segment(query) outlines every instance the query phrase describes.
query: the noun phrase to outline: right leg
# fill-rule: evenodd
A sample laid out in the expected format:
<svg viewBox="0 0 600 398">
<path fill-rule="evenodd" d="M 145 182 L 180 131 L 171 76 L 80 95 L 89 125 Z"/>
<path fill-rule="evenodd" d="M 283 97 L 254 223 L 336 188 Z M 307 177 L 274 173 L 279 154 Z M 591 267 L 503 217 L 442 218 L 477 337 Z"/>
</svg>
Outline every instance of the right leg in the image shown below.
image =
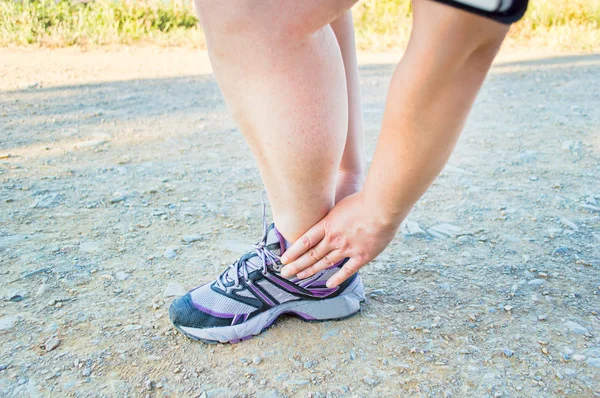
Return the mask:
<svg viewBox="0 0 600 398">
<path fill-rule="evenodd" d="M 275 224 L 287 240 L 293 241 L 324 217 L 335 203 L 336 176 L 344 149 L 348 127 L 348 96 L 342 55 L 330 23 L 351 7 L 355 0 L 304 1 L 274 0 L 250 3 L 244 0 L 232 0 L 225 2 L 213 0 L 195 0 L 207 40 L 212 65 L 224 97 L 256 159 L 272 206 Z"/>
<path fill-rule="evenodd" d="M 364 182 L 366 162 L 363 113 L 360 92 L 358 66 L 354 36 L 354 30 L 351 11 L 348 11 L 330 24 L 336 36 L 342 55 L 346 78 L 348 97 L 348 130 L 344 150 L 336 180 L 336 203 L 345 197 L 354 193 L 361 189 Z"/>
</svg>

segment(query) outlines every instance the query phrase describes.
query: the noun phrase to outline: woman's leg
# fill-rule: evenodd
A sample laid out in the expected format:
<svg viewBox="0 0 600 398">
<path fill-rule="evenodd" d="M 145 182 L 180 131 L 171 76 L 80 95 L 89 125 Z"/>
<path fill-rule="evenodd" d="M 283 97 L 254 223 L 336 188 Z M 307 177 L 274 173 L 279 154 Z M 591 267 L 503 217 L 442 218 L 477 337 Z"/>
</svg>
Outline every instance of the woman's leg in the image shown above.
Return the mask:
<svg viewBox="0 0 600 398">
<path fill-rule="evenodd" d="M 255 157 L 269 197 L 277 227 L 287 240 L 293 241 L 327 214 L 335 203 L 336 177 L 344 149 L 348 127 L 348 94 L 342 54 L 330 24 L 352 6 L 355 0 L 308 0 L 300 2 L 277 0 L 250 3 L 244 0 L 232 0 L 225 2 L 213 0 L 196 0 L 196 4 L 205 33 L 212 65 L 224 97 Z"/>
<path fill-rule="evenodd" d="M 335 34 L 341 50 L 345 71 L 348 96 L 348 128 L 345 146 L 336 181 L 336 202 L 360 190 L 364 182 L 366 162 L 363 113 L 360 92 L 359 77 L 353 26 L 351 11 L 348 11 L 330 24 Z"/>
</svg>

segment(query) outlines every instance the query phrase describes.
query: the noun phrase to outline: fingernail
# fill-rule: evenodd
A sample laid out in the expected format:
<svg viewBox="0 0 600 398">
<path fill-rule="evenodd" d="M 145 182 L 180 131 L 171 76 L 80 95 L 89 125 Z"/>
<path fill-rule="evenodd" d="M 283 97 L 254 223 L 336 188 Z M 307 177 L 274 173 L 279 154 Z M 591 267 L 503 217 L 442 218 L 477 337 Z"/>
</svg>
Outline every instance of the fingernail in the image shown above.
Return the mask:
<svg viewBox="0 0 600 398">
<path fill-rule="evenodd" d="M 286 264 L 288 261 L 288 259 L 285 255 L 281 257 L 280 260 L 283 263 L 281 264 Z"/>
<path fill-rule="evenodd" d="M 333 282 L 332 282 L 328 280 L 326 283 L 327 288 L 331 288 L 335 286 L 334 285 Z"/>
<path fill-rule="evenodd" d="M 282 276 L 286 278 L 289 276 L 289 270 L 288 272 L 287 268 L 283 268 L 280 273 L 281 275 Z"/>
</svg>

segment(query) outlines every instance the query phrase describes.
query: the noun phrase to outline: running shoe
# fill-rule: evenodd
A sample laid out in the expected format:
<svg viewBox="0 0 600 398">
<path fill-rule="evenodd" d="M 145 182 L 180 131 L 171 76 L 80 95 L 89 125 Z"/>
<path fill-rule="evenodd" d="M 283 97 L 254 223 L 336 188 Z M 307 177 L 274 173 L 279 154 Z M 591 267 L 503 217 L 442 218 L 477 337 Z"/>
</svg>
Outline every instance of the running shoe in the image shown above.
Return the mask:
<svg viewBox="0 0 600 398">
<path fill-rule="evenodd" d="M 355 314 L 360 310 L 360 304 L 364 299 L 364 291 L 360 276 L 356 274 L 337 287 L 328 289 L 325 282 L 343 266 L 347 259 L 306 279 L 291 278 L 287 279 L 280 275 L 281 264 L 280 257 L 289 245 L 272 223 L 269 227 L 263 217 L 264 233 L 262 240 L 254 246 L 253 250 L 245 254 L 220 275 L 216 280 L 194 289 L 173 302 L 169 311 L 171 321 L 177 329 L 190 338 L 210 343 L 237 343 L 257 335 L 273 324 L 281 314 L 292 314 L 307 321 L 339 320 Z"/>
</svg>

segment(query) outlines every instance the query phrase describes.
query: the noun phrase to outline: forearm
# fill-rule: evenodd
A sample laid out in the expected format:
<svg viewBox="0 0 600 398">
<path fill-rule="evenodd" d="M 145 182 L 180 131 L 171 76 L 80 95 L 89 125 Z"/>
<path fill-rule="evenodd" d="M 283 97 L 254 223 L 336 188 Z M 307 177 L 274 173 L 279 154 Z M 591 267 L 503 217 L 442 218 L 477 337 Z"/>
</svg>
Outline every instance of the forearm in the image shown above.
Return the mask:
<svg viewBox="0 0 600 398">
<path fill-rule="evenodd" d="M 389 90 L 380 137 L 363 193 L 368 203 L 373 204 L 382 223 L 399 225 L 417 201 L 428 188 L 439 173 L 448 159 L 460 134 L 469 111 L 505 33 L 504 28 L 492 22 L 482 21 L 492 25 L 493 31 L 480 43 L 466 39 L 458 44 L 446 42 L 442 37 L 449 32 L 439 32 L 440 38 L 429 36 L 412 38 L 407 52 L 395 72 Z M 443 25 L 437 28 L 444 29 Z"/>
</svg>

